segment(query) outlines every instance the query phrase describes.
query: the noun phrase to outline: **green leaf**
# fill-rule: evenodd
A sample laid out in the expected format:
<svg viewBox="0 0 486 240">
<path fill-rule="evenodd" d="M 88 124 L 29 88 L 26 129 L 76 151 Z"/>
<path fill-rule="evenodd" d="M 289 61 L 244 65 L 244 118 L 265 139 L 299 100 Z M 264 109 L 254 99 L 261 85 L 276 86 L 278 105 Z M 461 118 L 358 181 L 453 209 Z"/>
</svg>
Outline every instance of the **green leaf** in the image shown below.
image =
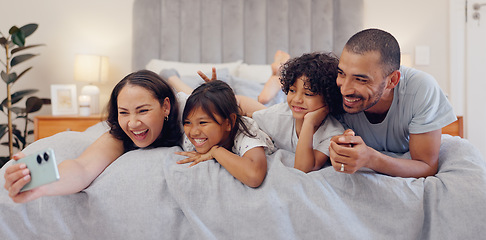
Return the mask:
<svg viewBox="0 0 486 240">
<path fill-rule="evenodd" d="M 14 57 L 11 61 L 11 63 L 10 63 L 12 67 L 31 58 L 37 56 L 37 54 L 23 54 L 25 55 L 21 55 Z"/>
<path fill-rule="evenodd" d="M 23 90 L 16 92 L 12 94 L 12 105 L 18 102 L 24 97 L 28 95 L 32 94 L 39 91 L 38 89 L 26 89 L 28 90 Z"/>
<path fill-rule="evenodd" d="M 38 24 L 32 23 L 30 24 L 28 24 L 21 27 L 20 30 L 24 33 L 25 37 L 25 38 L 29 36 L 34 32 L 37 30 L 38 26 Z"/>
<path fill-rule="evenodd" d="M 5 37 L 1 37 L 0 39 L 0 43 L 3 47 L 4 46 L 8 43 L 8 41 Z"/>
<path fill-rule="evenodd" d="M 20 80 L 20 76 L 21 77 L 27 72 L 33 68 L 34 67 L 30 67 L 25 70 L 19 75 L 18 74 L 17 80 L 15 80 L 16 82 L 19 78 Z"/>
<path fill-rule="evenodd" d="M 1 73 L 1 77 L 6 84 L 8 81 L 8 76 L 5 71 L 2 70 Z"/>
<path fill-rule="evenodd" d="M 13 105 L 18 102 L 25 96 L 32 94 L 38 91 L 37 89 L 26 89 L 28 90 L 23 90 L 16 92 L 11 95 L 12 100 L 12 105 Z M 2 102 L 1 106 L 2 105 L 6 107 L 7 103 L 6 104 L 7 100 L 6 97 Z"/>
<path fill-rule="evenodd" d="M 22 134 L 22 133 L 23 132 L 18 129 L 13 129 L 13 134 L 23 143 L 21 144 L 25 144 L 25 138 Z"/>
<path fill-rule="evenodd" d="M 12 42 L 21 47 L 23 47 L 25 44 L 25 35 L 23 31 L 17 31 L 12 34 Z"/>
<path fill-rule="evenodd" d="M 50 105 L 51 103 L 51 99 L 45 98 L 43 98 L 41 99 L 44 105 Z"/>
<path fill-rule="evenodd" d="M 16 26 L 12 26 L 9 30 L 9 34 L 11 35 L 21 30 L 17 27 Z"/>
<path fill-rule="evenodd" d="M 1 77 L 5 83 L 9 84 L 15 82 L 18 78 L 16 73 L 14 72 L 8 75 L 3 71 L 1 73 Z"/>
<path fill-rule="evenodd" d="M 37 44 L 33 45 L 26 46 L 20 47 L 18 47 L 12 50 L 11 53 L 12 55 L 15 54 L 15 53 L 23 50 L 32 48 L 40 46 L 45 46 L 45 44 Z"/>
<path fill-rule="evenodd" d="M 37 97 L 33 96 L 31 97 L 29 97 L 26 101 L 26 113 L 32 113 L 37 111 L 40 110 L 43 104 L 43 101 Z"/>
<path fill-rule="evenodd" d="M 21 114 L 25 113 L 25 108 L 15 107 L 13 107 L 12 106 L 11 111 L 18 115 Z"/>
<path fill-rule="evenodd" d="M 8 125 L 6 124 L 1 124 L 0 127 L 0 140 L 8 131 Z"/>
<path fill-rule="evenodd" d="M 9 84 L 14 83 L 18 78 L 16 73 L 14 72 L 10 74 L 9 73 L 8 78 L 6 83 Z"/>
</svg>

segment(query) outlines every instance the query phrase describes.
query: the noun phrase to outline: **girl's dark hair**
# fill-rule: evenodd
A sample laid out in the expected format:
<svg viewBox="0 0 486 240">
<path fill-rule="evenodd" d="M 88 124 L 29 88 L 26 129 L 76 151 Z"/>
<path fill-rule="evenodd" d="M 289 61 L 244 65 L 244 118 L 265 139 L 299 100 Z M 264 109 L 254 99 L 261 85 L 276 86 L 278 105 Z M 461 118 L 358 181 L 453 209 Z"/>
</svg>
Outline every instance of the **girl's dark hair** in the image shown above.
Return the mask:
<svg viewBox="0 0 486 240">
<path fill-rule="evenodd" d="M 107 108 L 108 114 L 107 121 L 111 129 L 109 131 L 114 137 L 123 141 L 125 151 L 129 151 L 138 148 L 123 130 L 119 124 L 118 119 L 118 111 L 117 98 L 121 90 L 127 85 L 133 85 L 142 87 L 152 93 L 153 97 L 157 99 L 162 106 L 165 98 L 168 98 L 170 103 L 170 112 L 167 121 L 164 122 L 163 128 L 158 138 L 150 145 L 146 148 L 163 147 L 180 146 L 182 137 L 182 133 L 178 117 L 179 109 L 175 95 L 169 84 L 152 71 L 145 70 L 141 70 L 127 75 L 113 89 Z"/>
<path fill-rule="evenodd" d="M 288 94 L 290 87 L 294 84 L 296 80 L 303 76 L 307 78 L 305 85 L 312 92 L 322 96 L 328 107 L 331 114 L 335 115 L 343 113 L 342 102 L 342 96 L 336 83 L 338 62 L 339 62 L 336 56 L 331 53 L 314 52 L 312 53 L 303 54 L 302 56 L 291 59 L 282 65 L 282 71 L 280 79 L 284 93 Z"/>
<path fill-rule="evenodd" d="M 182 118 L 184 122 L 193 109 L 200 108 L 216 122 L 221 125 L 216 119 L 214 115 L 219 115 L 221 118 L 230 120 L 232 126 L 229 138 L 219 143 L 220 146 L 224 147 L 230 151 L 233 146 L 235 137 L 239 129 L 248 136 L 253 137 L 256 136 L 250 133 L 241 116 L 235 95 L 231 87 L 225 82 L 218 80 L 214 80 L 207 83 L 203 84 L 196 88 L 188 98 L 185 105 Z M 236 114 L 236 121 L 232 122 L 231 114 Z"/>
</svg>

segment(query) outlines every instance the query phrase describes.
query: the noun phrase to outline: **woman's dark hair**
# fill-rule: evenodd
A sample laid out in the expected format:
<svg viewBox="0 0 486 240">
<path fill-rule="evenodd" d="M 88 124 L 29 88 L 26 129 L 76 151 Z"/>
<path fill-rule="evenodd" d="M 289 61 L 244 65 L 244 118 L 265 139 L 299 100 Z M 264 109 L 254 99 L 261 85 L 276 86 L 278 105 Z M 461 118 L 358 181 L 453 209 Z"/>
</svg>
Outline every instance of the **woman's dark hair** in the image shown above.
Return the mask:
<svg viewBox="0 0 486 240">
<path fill-rule="evenodd" d="M 118 119 L 118 111 L 117 98 L 121 90 L 127 85 L 132 85 L 142 87 L 152 93 L 153 97 L 157 99 L 162 107 L 165 98 L 168 98 L 170 103 L 170 112 L 168 118 L 165 122 L 162 130 L 158 138 L 150 145 L 146 148 L 163 147 L 180 146 L 182 137 L 181 127 L 178 117 L 179 113 L 178 104 L 174 93 L 169 84 L 152 71 L 145 70 L 141 70 L 127 75 L 113 89 L 107 108 L 108 114 L 107 121 L 110 127 L 110 132 L 114 137 L 123 141 L 125 151 L 129 151 L 138 148 L 123 130 L 119 124 Z"/>
<path fill-rule="evenodd" d="M 311 92 L 323 96 L 324 100 L 329 108 L 330 113 L 334 115 L 343 113 L 342 102 L 342 96 L 336 83 L 338 62 L 340 61 L 331 53 L 314 52 L 305 54 L 299 57 L 293 58 L 286 62 L 282 67 L 282 71 L 280 79 L 284 93 L 288 94 L 290 87 L 294 84 L 296 80 L 303 76 L 307 77 L 305 84 Z"/>
<path fill-rule="evenodd" d="M 223 147 L 224 147 L 230 151 L 233 146 L 235 137 L 239 129 L 248 136 L 253 137 L 256 136 L 250 133 L 241 116 L 235 95 L 231 87 L 225 82 L 218 80 L 214 80 L 207 83 L 203 84 L 196 88 L 188 98 L 185 105 L 182 118 L 184 122 L 193 109 L 200 108 L 216 122 L 221 125 L 216 119 L 215 115 L 219 115 L 222 119 L 229 119 L 232 127 L 229 138 L 218 144 Z M 232 114 L 236 114 L 236 121 L 232 122 L 231 118 Z"/>
</svg>

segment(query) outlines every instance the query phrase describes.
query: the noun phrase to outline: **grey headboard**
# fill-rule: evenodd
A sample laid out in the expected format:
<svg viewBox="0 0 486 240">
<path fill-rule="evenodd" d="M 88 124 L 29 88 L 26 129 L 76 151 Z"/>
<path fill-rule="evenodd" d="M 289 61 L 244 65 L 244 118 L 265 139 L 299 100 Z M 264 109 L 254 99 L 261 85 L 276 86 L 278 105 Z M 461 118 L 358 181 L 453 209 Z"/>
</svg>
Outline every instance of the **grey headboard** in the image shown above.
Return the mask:
<svg viewBox="0 0 486 240">
<path fill-rule="evenodd" d="M 363 0 L 135 0 L 133 11 L 133 49 L 132 70 L 143 69 L 150 59 L 154 58 L 173 61 L 211 63 L 229 62 L 239 60 L 251 64 L 267 64 L 272 62 L 275 51 L 279 49 L 289 52 L 293 58 L 305 52 L 318 51 L 332 51 L 339 55 L 347 39 L 356 32 L 362 29 L 363 9 Z"/>
</svg>

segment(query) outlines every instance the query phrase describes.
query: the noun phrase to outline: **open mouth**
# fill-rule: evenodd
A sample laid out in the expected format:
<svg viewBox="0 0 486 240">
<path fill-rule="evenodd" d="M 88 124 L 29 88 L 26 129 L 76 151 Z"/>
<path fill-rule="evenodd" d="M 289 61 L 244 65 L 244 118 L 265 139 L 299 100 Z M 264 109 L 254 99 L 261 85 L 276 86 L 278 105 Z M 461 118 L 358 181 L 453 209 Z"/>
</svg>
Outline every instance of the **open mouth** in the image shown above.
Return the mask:
<svg viewBox="0 0 486 240">
<path fill-rule="evenodd" d="M 344 99 L 346 102 L 353 103 L 361 100 L 359 99 L 361 98 L 356 98 L 344 97 Z"/>
<path fill-rule="evenodd" d="M 207 142 L 207 138 L 192 138 L 193 142 L 193 144 L 197 147 L 199 147 L 203 145 Z"/>
<path fill-rule="evenodd" d="M 343 97 L 343 105 L 346 107 L 351 108 L 357 105 L 362 99 L 358 97 L 354 97 L 346 96 L 347 97 Z"/>
<path fill-rule="evenodd" d="M 302 112 L 306 111 L 306 108 L 296 106 L 292 106 L 293 111 L 296 112 Z"/>
<path fill-rule="evenodd" d="M 135 138 L 139 139 L 143 138 L 147 135 L 148 129 L 144 129 L 146 130 L 136 131 L 131 131 L 135 137 Z"/>
</svg>

